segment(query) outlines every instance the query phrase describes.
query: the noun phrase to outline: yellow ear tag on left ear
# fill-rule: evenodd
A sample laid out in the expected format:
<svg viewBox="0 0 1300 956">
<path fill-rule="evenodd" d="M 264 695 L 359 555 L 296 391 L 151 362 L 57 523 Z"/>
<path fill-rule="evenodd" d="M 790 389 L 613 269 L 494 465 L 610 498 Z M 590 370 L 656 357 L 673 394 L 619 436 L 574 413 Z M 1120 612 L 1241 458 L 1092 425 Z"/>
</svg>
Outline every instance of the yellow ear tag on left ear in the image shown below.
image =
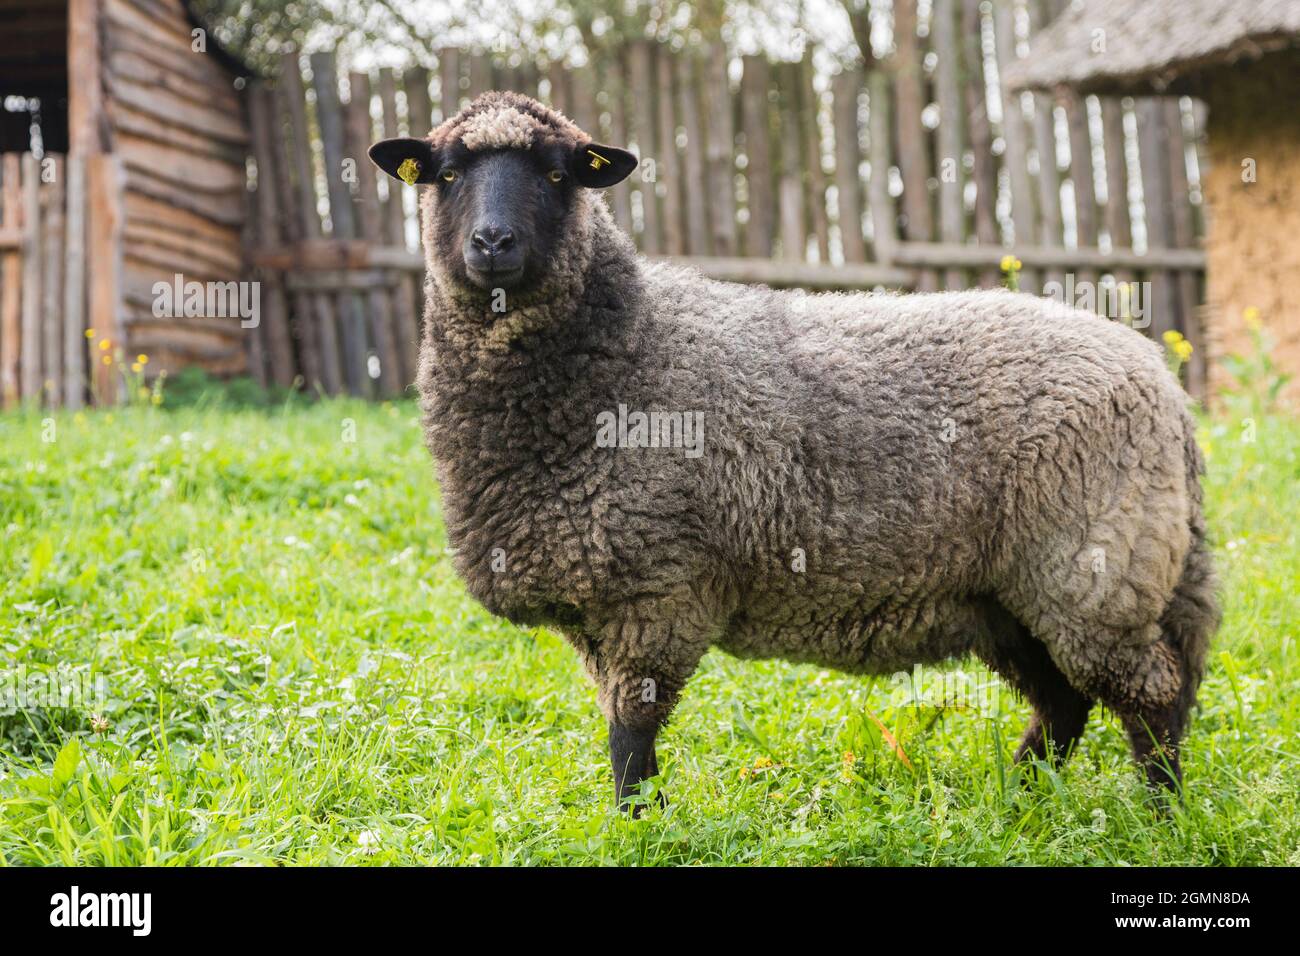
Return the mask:
<svg viewBox="0 0 1300 956">
<path fill-rule="evenodd" d="M 409 185 L 415 185 L 418 180 L 420 173 L 420 166 L 419 162 L 412 158 L 406 158 L 399 166 L 397 170 L 397 176 Z"/>
<path fill-rule="evenodd" d="M 598 154 L 591 150 L 587 150 L 588 154 L 592 159 L 590 166 L 592 169 L 599 170 L 602 166 L 611 163 L 608 159 Z"/>
</svg>

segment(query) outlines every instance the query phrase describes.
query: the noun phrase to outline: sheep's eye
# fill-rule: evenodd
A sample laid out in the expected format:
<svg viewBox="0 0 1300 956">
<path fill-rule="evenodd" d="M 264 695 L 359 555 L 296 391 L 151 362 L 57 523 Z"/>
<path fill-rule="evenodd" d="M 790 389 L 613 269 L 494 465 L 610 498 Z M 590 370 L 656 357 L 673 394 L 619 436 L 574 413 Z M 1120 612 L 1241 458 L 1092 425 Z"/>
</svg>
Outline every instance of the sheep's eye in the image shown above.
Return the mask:
<svg viewBox="0 0 1300 956">
<path fill-rule="evenodd" d="M 445 169 L 440 174 L 440 178 L 447 183 L 453 183 L 458 177 L 458 173 L 452 169 Z"/>
<path fill-rule="evenodd" d="M 564 177 L 563 171 L 559 169 L 555 169 L 550 171 L 547 175 L 548 180 L 552 183 L 558 184 L 563 181 Z"/>
</svg>

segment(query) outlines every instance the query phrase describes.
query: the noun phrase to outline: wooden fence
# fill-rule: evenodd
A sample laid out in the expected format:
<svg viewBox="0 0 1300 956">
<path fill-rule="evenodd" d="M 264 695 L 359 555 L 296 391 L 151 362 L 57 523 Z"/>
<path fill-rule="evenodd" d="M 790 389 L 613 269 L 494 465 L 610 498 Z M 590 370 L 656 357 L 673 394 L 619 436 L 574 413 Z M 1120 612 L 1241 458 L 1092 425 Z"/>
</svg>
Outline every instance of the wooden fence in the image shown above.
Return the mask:
<svg viewBox="0 0 1300 956">
<path fill-rule="evenodd" d="M 88 342 L 87 338 L 85 221 L 87 212 L 87 167 L 84 161 L 71 163 L 62 155 L 49 154 L 39 159 L 30 153 L 0 155 L 0 404 L 7 408 L 24 401 L 79 409 L 87 396 Z"/>
<path fill-rule="evenodd" d="M 512 88 L 554 104 L 601 141 L 630 146 L 642 159 L 641 169 L 608 195 L 615 216 L 645 254 L 686 257 L 713 277 L 820 288 L 896 287 L 929 290 L 995 285 L 1002 256 L 1013 252 L 1024 264 L 1020 288 L 1040 294 L 1050 281 L 1072 288 L 1105 281 L 1150 283 L 1140 307 L 1154 335 L 1174 328 L 1200 344 L 1197 309 L 1202 301 L 1201 215 L 1188 172 L 1201 135 L 1202 110 L 1173 98 L 1128 100 L 1009 94 L 997 86 L 997 71 L 1028 38 L 1016 23 L 1035 29 L 1060 0 L 933 0 L 928 19 L 918 23 L 915 0 L 895 0 L 895 43 L 889 56 L 826 76 L 815 72 L 813 50 L 797 62 L 771 62 L 758 56 L 731 57 L 718 45 L 683 53 L 649 40 L 635 41 L 579 69 L 451 48 L 440 51 L 436 68 L 339 76 L 332 53 L 285 57 L 279 78 L 249 90 L 259 187 L 253 194 L 255 263 L 263 282 L 263 324 L 253 351 L 258 375 L 286 384 L 297 375 L 331 393 L 392 395 L 411 381 L 419 308 L 420 258 L 412 191 L 378 180 L 364 155 L 368 143 L 390 135 L 421 135 L 483 90 Z M 1193 362 L 1188 385 L 1198 391 L 1203 369 Z"/>
</svg>

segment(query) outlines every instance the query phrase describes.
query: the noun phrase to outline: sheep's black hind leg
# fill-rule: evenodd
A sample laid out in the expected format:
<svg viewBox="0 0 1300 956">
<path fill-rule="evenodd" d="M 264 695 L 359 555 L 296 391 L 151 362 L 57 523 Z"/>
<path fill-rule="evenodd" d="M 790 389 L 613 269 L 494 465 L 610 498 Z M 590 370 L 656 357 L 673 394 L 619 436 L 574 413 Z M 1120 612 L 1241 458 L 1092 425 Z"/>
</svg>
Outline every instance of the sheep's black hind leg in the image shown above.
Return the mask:
<svg viewBox="0 0 1300 956">
<path fill-rule="evenodd" d="M 1183 795 L 1179 748 L 1195 704 L 1197 689 L 1203 677 L 1210 641 L 1220 622 L 1213 565 L 1204 537 L 1204 522 L 1197 513 L 1193 520 L 1194 545 L 1187 558 L 1182 578 L 1160 620 L 1164 640 L 1154 648 L 1175 663 L 1178 674 L 1178 689 L 1171 701 L 1143 706 L 1123 703 L 1114 707 L 1127 730 L 1135 760 L 1144 769 L 1150 787 Z"/>
<path fill-rule="evenodd" d="M 990 616 L 991 630 L 976 643 L 976 651 L 988 666 L 1004 678 L 1031 703 L 1034 713 L 1015 753 L 1016 763 L 1031 759 L 1045 760 L 1057 766 L 1064 761 L 1083 732 L 1094 701 L 1073 687 L 1052 660 L 1045 646 L 1006 611 L 998 607 Z"/>
<path fill-rule="evenodd" d="M 658 769 L 655 748 L 656 726 L 636 728 L 613 722 L 609 722 L 609 744 L 618 804 L 629 808 L 634 816 L 639 815 L 641 806 L 626 802 L 638 793 L 642 780 L 658 775 Z M 661 805 L 665 802 L 661 792 L 659 798 Z"/>
</svg>

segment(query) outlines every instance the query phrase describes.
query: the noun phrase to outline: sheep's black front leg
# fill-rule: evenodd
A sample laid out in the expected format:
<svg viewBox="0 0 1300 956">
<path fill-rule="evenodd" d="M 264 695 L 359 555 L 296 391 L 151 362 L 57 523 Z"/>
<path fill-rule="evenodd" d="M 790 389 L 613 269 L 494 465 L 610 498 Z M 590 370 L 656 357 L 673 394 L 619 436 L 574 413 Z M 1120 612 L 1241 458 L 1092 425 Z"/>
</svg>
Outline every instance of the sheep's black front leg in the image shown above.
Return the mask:
<svg viewBox="0 0 1300 956">
<path fill-rule="evenodd" d="M 695 588 L 687 588 L 681 593 L 672 592 L 618 607 L 594 629 L 587 641 L 586 667 L 598 686 L 598 703 L 608 723 L 610 752 L 617 799 L 635 815 L 640 806 L 629 801 L 638 791 L 643 780 L 658 774 L 654 745 L 658 730 L 666 724 L 684 687 L 708 647 L 718 609 L 701 604 Z M 667 803 L 660 792 L 660 805 Z"/>
<path fill-rule="evenodd" d="M 618 804 L 630 810 L 634 816 L 639 814 L 640 806 L 626 801 L 636 795 L 643 780 L 658 774 L 655 746 L 657 729 L 654 725 L 634 727 L 611 721 L 609 725 L 609 744 Z M 665 801 L 661 792 L 659 796 L 661 804 Z"/>
</svg>

